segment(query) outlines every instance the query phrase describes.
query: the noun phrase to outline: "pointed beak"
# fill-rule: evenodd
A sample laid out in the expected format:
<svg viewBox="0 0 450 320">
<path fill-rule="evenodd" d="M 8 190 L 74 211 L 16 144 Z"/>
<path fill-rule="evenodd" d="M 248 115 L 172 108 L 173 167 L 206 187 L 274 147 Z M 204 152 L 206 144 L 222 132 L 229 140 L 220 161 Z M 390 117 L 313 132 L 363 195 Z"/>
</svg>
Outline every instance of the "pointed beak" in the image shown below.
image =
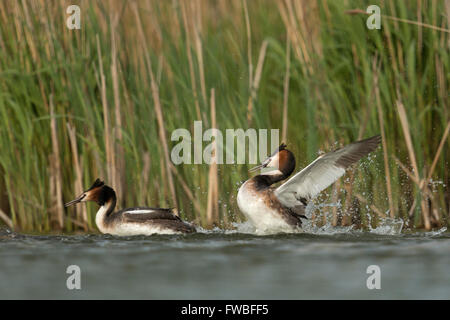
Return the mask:
<svg viewBox="0 0 450 320">
<path fill-rule="evenodd" d="M 268 158 L 263 162 L 261 164 L 254 167 L 249 170 L 249 172 L 254 172 L 260 169 L 262 169 L 267 167 L 271 160 L 270 156 L 269 158 Z"/>
<path fill-rule="evenodd" d="M 250 169 L 249 168 L 249 172 L 254 172 L 266 166 L 263 165 L 265 164 L 261 164 L 261 165 L 256 166 Z"/>
<path fill-rule="evenodd" d="M 85 198 L 86 194 L 84 193 L 75 199 L 71 201 L 64 204 L 65 207 L 68 207 L 72 205 L 80 202 Z"/>
</svg>

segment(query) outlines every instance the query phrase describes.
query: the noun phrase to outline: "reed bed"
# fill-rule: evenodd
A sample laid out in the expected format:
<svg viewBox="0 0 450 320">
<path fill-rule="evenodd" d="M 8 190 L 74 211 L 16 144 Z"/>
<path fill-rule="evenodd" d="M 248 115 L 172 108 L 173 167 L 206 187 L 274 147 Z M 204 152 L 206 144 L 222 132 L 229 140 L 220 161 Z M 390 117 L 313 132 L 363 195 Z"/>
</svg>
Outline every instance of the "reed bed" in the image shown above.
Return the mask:
<svg viewBox="0 0 450 320">
<path fill-rule="evenodd" d="M 160 1 L 87 1 L 4 0 L 0 5 L 0 222 L 17 230 L 32 232 L 92 232 L 95 228 L 96 205 L 66 209 L 61 206 L 100 176 L 118 191 L 120 207 L 147 204 L 153 206 L 176 207 L 182 217 L 205 227 L 217 226 L 227 228 L 243 219 L 236 205 L 236 193 L 239 186 L 248 176 L 248 165 L 172 164 L 169 151 L 178 142 L 170 141 L 171 132 L 180 127 L 193 132 L 193 121 L 203 120 L 203 129 L 265 128 L 279 129 L 288 146 L 297 156 L 297 171 L 319 154 L 360 138 L 382 133 L 382 147 L 319 197 L 317 203 L 338 205 L 317 207 L 313 212 L 313 221 L 318 224 L 349 225 L 366 229 L 378 226 L 389 218 L 402 219 L 408 229 L 430 229 L 448 226 L 450 199 L 449 149 L 450 5 L 448 1 L 308 1 L 304 0 Z M 367 30 L 365 8 L 371 4 L 379 5 L 383 14 L 380 30 Z M 81 7 L 81 30 L 68 30 L 66 8 L 73 3 Z"/>
</svg>

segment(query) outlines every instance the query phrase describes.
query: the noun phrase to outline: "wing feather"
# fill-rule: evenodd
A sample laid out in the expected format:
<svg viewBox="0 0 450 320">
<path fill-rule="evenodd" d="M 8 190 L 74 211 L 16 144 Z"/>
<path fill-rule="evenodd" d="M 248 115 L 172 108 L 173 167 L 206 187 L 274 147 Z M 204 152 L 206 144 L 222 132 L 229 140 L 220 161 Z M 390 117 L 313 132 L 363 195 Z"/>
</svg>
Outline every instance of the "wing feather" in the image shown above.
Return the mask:
<svg viewBox="0 0 450 320">
<path fill-rule="evenodd" d="M 292 207 L 296 206 L 305 199 L 308 200 L 314 197 L 333 183 L 345 173 L 345 169 L 362 158 L 364 156 L 376 149 L 380 142 L 380 136 L 378 135 L 364 140 L 358 141 L 326 154 L 319 157 L 306 167 L 280 186 L 274 192 L 277 197 L 285 206 Z"/>
</svg>

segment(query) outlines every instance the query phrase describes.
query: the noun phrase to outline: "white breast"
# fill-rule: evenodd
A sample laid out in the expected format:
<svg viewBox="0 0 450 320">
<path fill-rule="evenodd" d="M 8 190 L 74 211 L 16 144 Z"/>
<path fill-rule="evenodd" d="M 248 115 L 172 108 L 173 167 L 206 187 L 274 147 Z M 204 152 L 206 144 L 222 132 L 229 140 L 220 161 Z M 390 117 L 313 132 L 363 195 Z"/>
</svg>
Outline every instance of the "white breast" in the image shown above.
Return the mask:
<svg viewBox="0 0 450 320">
<path fill-rule="evenodd" d="M 291 232 L 295 229 L 285 222 L 279 214 L 271 208 L 266 205 L 264 200 L 260 194 L 251 189 L 249 181 L 246 181 L 241 187 L 238 192 L 237 198 L 237 202 L 240 210 L 253 225 L 256 229 L 256 233 L 263 234 L 268 234 L 282 232 Z"/>
<path fill-rule="evenodd" d="M 164 234 L 176 234 L 180 233 L 171 229 L 163 228 L 156 226 L 151 226 L 150 224 L 130 223 L 122 223 L 124 224 L 119 224 L 113 227 L 109 233 L 114 235 L 123 236 L 143 235 Z"/>
</svg>

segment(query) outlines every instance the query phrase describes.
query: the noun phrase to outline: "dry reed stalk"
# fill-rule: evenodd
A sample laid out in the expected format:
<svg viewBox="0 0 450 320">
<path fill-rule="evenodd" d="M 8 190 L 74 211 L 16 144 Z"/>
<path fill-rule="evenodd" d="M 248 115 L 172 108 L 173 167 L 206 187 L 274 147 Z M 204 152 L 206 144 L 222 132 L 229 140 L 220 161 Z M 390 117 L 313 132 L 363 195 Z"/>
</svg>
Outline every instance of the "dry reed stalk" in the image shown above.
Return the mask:
<svg viewBox="0 0 450 320">
<path fill-rule="evenodd" d="M 438 202 L 436 199 L 436 197 L 432 197 L 431 200 L 432 212 L 432 216 L 433 216 L 435 221 L 433 222 L 437 225 L 442 225 L 440 213 L 439 215 L 439 209 L 438 211 L 439 206 Z"/>
<path fill-rule="evenodd" d="M 195 20 L 196 18 L 197 24 L 197 26 L 200 33 L 200 35 L 203 31 L 202 32 L 203 26 L 203 20 L 204 12 L 208 11 L 208 6 L 201 6 L 201 3 L 207 3 L 206 1 L 200 0 L 193 0 L 195 1 L 191 1 L 192 5 L 194 8 L 194 12 L 196 15 Z"/>
<path fill-rule="evenodd" d="M 314 32 L 314 30 L 309 30 L 303 23 L 301 17 L 303 14 L 302 6 L 309 6 L 306 1 L 301 4 L 296 2 L 295 4 L 290 0 L 277 1 L 278 8 L 284 24 L 291 39 L 292 46 L 296 54 L 297 58 L 304 68 L 301 70 L 307 74 L 312 74 L 314 70 L 311 65 L 311 60 L 308 48 L 313 52 L 319 54 L 319 52 L 315 52 L 313 42 L 309 41 L 307 44 L 306 37 L 303 33 Z M 300 28 L 298 24 L 302 25 Z"/>
<path fill-rule="evenodd" d="M 414 171 L 414 175 L 417 181 L 420 181 L 419 173 L 412 142 L 410 134 L 409 125 L 405 109 L 401 101 L 397 99 L 397 107 L 400 120 L 401 124 L 410 159 Z M 422 196 L 421 202 L 422 216 L 423 216 L 424 224 L 426 230 L 430 230 L 431 228 L 428 209 Z"/>
<path fill-rule="evenodd" d="M 123 195 L 125 176 L 125 161 L 124 156 L 122 126 L 121 107 L 117 60 L 117 47 L 115 35 L 115 31 L 117 27 L 119 17 L 117 13 L 111 17 L 112 22 L 110 27 L 111 33 L 111 42 L 112 46 L 111 53 L 112 58 L 111 71 L 114 98 L 115 120 L 115 127 L 114 129 L 116 142 L 114 147 L 115 153 L 111 156 L 115 157 L 116 169 L 113 173 L 115 185 L 114 185 L 117 195 L 119 207 L 124 196 Z"/>
<path fill-rule="evenodd" d="M 423 197 L 424 199 L 425 204 L 427 207 L 430 219 L 430 223 L 435 222 L 432 224 L 437 224 L 439 220 L 438 218 L 436 221 L 436 216 L 433 214 L 432 205 L 434 198 L 434 194 L 432 193 L 427 180 L 427 183 L 420 188 L 421 192 L 426 196 Z M 428 167 L 424 166 L 423 171 L 423 176 L 426 177 L 427 175 L 427 168 Z M 425 182 L 425 178 L 420 181 L 421 184 Z"/>
<path fill-rule="evenodd" d="M 28 10 L 27 1 L 23 0 L 21 0 L 22 4 L 23 10 L 24 15 L 22 17 L 25 22 L 26 26 L 24 30 L 25 37 L 27 41 L 30 51 L 32 58 L 38 67 L 40 66 L 40 57 L 36 48 L 36 45 L 34 39 L 34 33 L 30 32 L 34 29 L 33 28 L 31 24 L 32 19 L 31 21 L 30 15 Z"/>
<path fill-rule="evenodd" d="M 48 187 L 50 198 L 50 203 L 48 211 L 48 218 L 49 224 L 51 229 L 56 228 L 54 229 L 58 229 L 58 220 L 55 216 L 56 211 L 55 198 L 56 191 L 55 186 L 55 179 L 54 170 L 52 164 L 54 163 L 53 154 L 49 154 L 48 158 L 48 162 L 50 165 L 49 164 L 48 169 L 49 189 Z M 22 222 L 18 225 L 27 225 L 21 221 Z M 19 215 L 20 220 L 22 219 L 21 215 Z M 14 219 L 14 222 L 18 221 Z M 26 215 L 22 215 L 25 216 L 26 219 Z"/>
<path fill-rule="evenodd" d="M 322 43 L 320 39 L 320 21 L 318 1 L 302 0 L 297 0 L 293 2 L 293 4 L 295 9 L 296 17 L 302 31 L 305 42 L 311 51 L 316 55 L 322 56 Z"/>
<path fill-rule="evenodd" d="M 450 26 L 450 0 L 445 0 L 445 6 L 447 21 L 447 25 Z"/>
<path fill-rule="evenodd" d="M 114 147 L 111 140 L 109 113 L 108 106 L 106 88 L 106 82 L 103 67 L 102 57 L 99 37 L 97 33 L 96 37 L 97 45 L 97 50 L 99 62 L 99 71 L 101 91 L 101 97 L 103 110 L 104 130 L 105 147 L 106 159 L 107 175 L 108 179 L 114 188 L 116 187 L 115 174 L 115 166 Z"/>
<path fill-rule="evenodd" d="M 142 177 L 141 182 L 141 187 L 144 192 L 142 193 L 141 191 L 140 195 L 146 194 L 148 195 L 150 194 L 149 189 L 149 180 L 151 165 L 151 161 L 150 154 L 147 150 L 146 153 L 145 151 L 142 158 L 143 160 Z M 147 201 L 147 199 L 143 199 L 141 198 L 142 201 Z"/>
<path fill-rule="evenodd" d="M 54 209 L 52 219 L 53 222 L 56 222 L 56 228 L 62 231 L 64 220 L 64 210 L 62 196 L 62 181 L 61 168 L 59 145 L 57 133 L 57 126 L 54 111 L 53 99 L 53 95 L 50 95 L 50 106 L 51 128 L 51 133 L 52 149 L 53 151 L 52 156 L 53 160 L 50 167 L 51 171 L 50 175 L 53 179 L 54 193 L 52 191 L 51 195 Z"/>
<path fill-rule="evenodd" d="M 340 180 L 341 179 L 337 180 L 333 187 L 332 203 L 335 204 L 339 201 L 338 200 L 340 195 L 340 187 L 341 183 Z M 332 208 L 332 226 L 337 226 L 338 222 L 338 207 L 335 205 Z"/>
<path fill-rule="evenodd" d="M 279 12 L 286 29 L 287 34 L 291 41 L 293 49 L 294 50 L 296 54 L 298 59 L 301 59 L 301 54 L 298 50 L 297 39 L 295 35 L 295 31 L 292 27 L 289 20 L 287 12 L 287 10 L 284 5 L 282 1 L 277 1 L 276 3 L 278 7 Z"/>
<path fill-rule="evenodd" d="M 347 226 L 351 225 L 351 210 L 353 190 L 354 173 L 353 169 L 350 173 L 349 171 L 349 176 L 348 181 L 344 181 L 344 188 L 346 192 L 345 195 L 345 205 L 342 214 L 341 226 Z"/>
<path fill-rule="evenodd" d="M 170 168 L 173 173 L 178 180 L 178 181 L 185 192 L 187 196 L 193 204 L 195 209 L 199 214 L 200 215 L 202 211 L 202 209 L 199 202 L 194 196 L 189 187 L 182 177 L 177 171 L 175 167 L 171 162 L 170 164 Z"/>
<path fill-rule="evenodd" d="M 387 217 L 386 214 L 385 214 L 375 206 L 372 203 L 371 205 L 370 203 L 369 208 L 377 214 L 382 218 L 386 218 Z M 356 198 L 360 201 L 365 204 L 368 204 L 367 198 L 366 200 L 362 195 L 357 193 L 356 195 L 355 193 Z"/>
<path fill-rule="evenodd" d="M 148 21 L 148 26 L 146 31 L 146 35 L 151 39 L 149 43 L 150 43 L 154 46 L 152 47 L 158 51 L 161 49 L 163 41 L 163 36 L 160 22 L 158 14 L 154 8 L 158 6 L 158 2 L 153 2 L 153 7 L 151 1 L 147 0 L 145 3 L 147 7 L 140 11 L 147 13 L 146 21 Z M 173 23 L 172 26 L 176 26 L 176 23 Z M 176 29 L 171 28 L 171 31 L 176 30 Z M 136 3 L 138 2 L 140 1 L 136 1 Z M 170 19 L 173 20 L 175 19 Z"/>
<path fill-rule="evenodd" d="M 299 25 L 300 22 L 297 20 L 297 16 L 296 15 L 297 11 L 295 10 L 294 9 L 294 5 L 292 1 L 293 0 L 285 0 L 286 5 L 288 10 L 288 16 L 290 20 L 290 22 L 292 26 L 295 31 L 295 34 L 297 38 L 299 46 L 300 46 L 301 50 L 302 59 L 305 66 L 308 66 L 310 61 L 309 53 L 308 52 L 306 43 L 305 38 Z"/>
<path fill-rule="evenodd" d="M 201 39 L 200 34 L 201 24 L 201 20 L 200 16 L 195 17 L 194 15 L 191 15 L 192 19 L 192 23 L 194 32 L 195 46 L 196 53 L 198 64 L 200 80 L 200 85 L 203 101 L 206 106 L 207 104 L 207 99 L 206 86 L 204 69 L 203 52 Z M 199 15 L 201 10 L 199 3 L 191 2 L 192 5 L 197 6 L 193 11 Z"/>
<path fill-rule="evenodd" d="M 15 28 L 13 29 L 16 31 L 15 36 L 17 40 L 17 45 L 16 49 L 20 49 L 24 48 L 25 41 L 23 40 L 22 29 L 22 24 L 20 19 L 21 15 L 20 12 L 19 3 L 18 1 L 14 1 L 14 8 L 11 13 L 13 15 Z M 22 50 L 18 52 L 22 53 Z M 21 62 L 23 62 L 23 59 L 21 59 Z M 21 48 L 18 47 L 20 46 Z"/>
<path fill-rule="evenodd" d="M 248 103 L 247 113 L 247 117 L 248 125 L 251 126 L 252 118 L 252 116 L 253 104 L 256 99 L 257 95 L 257 91 L 259 87 L 260 79 L 261 81 L 262 70 L 264 62 L 268 44 L 268 40 L 264 40 L 261 46 L 261 48 L 259 54 L 257 65 L 251 88 L 251 92 Z"/>
<path fill-rule="evenodd" d="M 445 69 L 437 53 L 435 56 L 435 60 L 436 78 L 438 86 L 439 93 L 439 97 L 442 102 L 444 106 L 444 117 L 445 119 L 449 119 L 449 111 L 447 103 L 448 101 L 448 92 L 447 94 L 448 87 L 446 86 L 446 82 Z M 449 48 L 450 46 L 450 39 L 449 41 Z M 450 11 L 449 9 L 449 13 L 450 15 Z"/>
<path fill-rule="evenodd" d="M 388 196 L 388 200 L 390 217 L 393 218 L 395 217 L 395 211 L 393 202 L 391 182 L 389 162 L 388 161 L 387 145 L 386 140 L 383 111 L 381 105 L 380 93 L 379 89 L 378 78 L 378 70 L 374 75 L 375 94 L 377 111 L 378 111 L 378 117 L 382 141 L 383 155 L 384 163 L 386 178 L 386 185 Z"/>
<path fill-rule="evenodd" d="M 408 217 L 411 218 L 413 216 L 414 210 L 417 204 L 417 198 L 414 198 L 414 199 L 409 211 L 408 212 Z"/>
<path fill-rule="evenodd" d="M 263 67 L 268 44 L 268 40 L 264 40 L 261 46 L 261 48 L 259 54 L 256 68 L 252 87 L 253 87 L 253 93 L 256 98 L 256 93 L 259 87 L 260 79 L 261 81 L 262 71 Z"/>
<path fill-rule="evenodd" d="M 383 26 L 384 32 L 384 34 L 387 40 L 389 55 L 389 56 L 393 58 L 389 61 L 392 63 L 392 69 L 394 70 L 394 74 L 398 74 L 399 67 L 401 72 L 405 71 L 402 67 L 402 64 L 398 65 L 398 62 L 396 58 L 395 60 L 396 54 L 394 54 L 400 50 L 401 50 L 401 46 L 398 47 L 398 51 L 394 46 L 392 36 L 392 32 L 391 32 L 389 24 L 387 24 Z M 396 84 L 396 88 L 398 91 L 398 85 L 396 80 L 395 86 Z"/>
<path fill-rule="evenodd" d="M 413 172 L 406 167 L 397 157 L 393 156 L 392 156 L 397 164 L 408 176 L 413 182 L 419 186 L 421 182 L 421 180 L 416 177 Z"/>
<path fill-rule="evenodd" d="M 2 6 L 0 12 L 1 18 L 3 22 L 6 25 L 8 25 L 10 22 L 9 18 L 11 17 L 10 13 L 7 9 L 7 5 L 4 3 L 2 3 Z M 3 47 L 3 43 L 1 39 L 0 41 L 0 44 L 1 42 Z M 0 37 L 1 38 L 1 34 Z"/>
<path fill-rule="evenodd" d="M 353 43 L 351 46 L 352 53 L 354 65 L 355 65 L 355 71 L 358 82 L 359 83 L 363 83 L 362 78 L 360 70 L 361 70 L 361 65 L 357 50 L 356 45 Z M 362 104 L 362 98 L 364 97 L 364 93 L 362 91 L 360 94 L 360 104 Z"/>
<path fill-rule="evenodd" d="M 395 156 L 394 158 L 396 162 L 400 167 L 410 178 L 419 188 L 419 190 L 429 197 L 433 201 L 434 197 L 432 192 L 427 187 L 434 171 L 443 148 L 448 136 L 450 129 L 450 122 L 448 122 L 446 128 L 442 137 L 431 166 L 429 172 L 424 179 L 418 180 L 416 176 L 411 173 Z M 416 198 L 411 207 L 408 215 L 411 216 L 415 208 L 416 204 Z M 433 213 L 434 215 L 434 210 Z M 435 217 L 436 218 L 436 214 Z"/>
<path fill-rule="evenodd" d="M 323 7 L 325 14 L 327 18 L 327 22 L 329 30 L 333 30 L 332 25 L 331 17 L 331 13 L 327 3 L 325 0 L 324 2 L 322 2 Z"/>
<path fill-rule="evenodd" d="M 450 121 L 449 121 L 444 131 L 444 133 L 442 137 L 431 166 L 428 174 L 426 179 L 427 180 L 420 184 L 422 185 L 422 186 L 430 181 L 432 175 L 436 167 L 437 163 L 438 160 L 443 149 L 445 143 L 449 134 L 450 128 Z"/>
<path fill-rule="evenodd" d="M 217 156 L 217 149 L 216 140 L 215 137 L 212 143 L 212 155 L 211 162 L 209 170 L 208 198 L 207 199 L 207 222 L 209 226 L 211 226 L 218 221 L 219 216 L 218 197 L 218 179 Z M 211 97 L 210 101 L 211 111 L 211 117 L 212 129 L 216 129 L 216 119 L 215 96 L 215 91 L 213 87 L 211 90 Z"/>
<path fill-rule="evenodd" d="M 416 178 L 414 174 L 402 163 L 401 163 L 399 159 L 394 156 L 393 157 L 397 164 L 408 176 L 416 185 L 420 185 L 420 181 L 416 180 Z M 412 217 L 414 210 L 417 204 L 417 198 L 414 198 L 413 203 L 411 206 L 409 211 L 408 214 L 409 217 Z M 427 190 L 426 188 L 425 192 Z"/>
<path fill-rule="evenodd" d="M 47 13 L 43 7 L 37 7 L 33 8 L 34 14 L 34 15 L 40 18 L 40 22 L 45 28 L 46 40 L 41 42 L 46 44 L 45 45 L 46 53 L 48 59 L 50 59 L 56 55 L 54 44 L 52 40 L 52 33 L 56 33 L 55 32 L 52 19 L 49 19 L 48 12 Z M 34 2 L 35 7 L 37 2 Z"/>
<path fill-rule="evenodd" d="M 421 15 L 422 7 L 422 0 L 417 0 L 417 20 L 419 24 L 418 27 L 418 31 L 417 50 L 417 58 L 419 62 L 419 65 L 421 65 L 422 57 L 422 32 L 423 32 L 420 24 L 422 23 L 422 13 Z"/>
<path fill-rule="evenodd" d="M 247 37 L 247 55 L 249 67 L 249 86 L 250 90 L 251 90 L 253 83 L 253 72 L 252 55 L 251 34 L 251 28 L 249 16 L 248 11 L 247 0 L 242 0 L 244 11 L 245 20 Z"/>
<path fill-rule="evenodd" d="M 14 225 L 11 219 L 0 209 L 0 218 L 10 229 L 14 230 Z"/>
<path fill-rule="evenodd" d="M 164 120 L 162 110 L 159 94 L 159 89 L 154 76 L 152 69 L 151 61 L 147 45 L 146 39 L 144 35 L 143 29 L 137 6 L 135 2 L 133 2 L 132 5 L 134 13 L 136 18 L 138 29 L 139 36 L 143 47 L 148 69 L 150 76 L 151 89 L 153 98 L 155 112 L 156 114 L 159 130 L 159 135 L 162 145 L 165 163 L 163 163 L 163 168 L 168 168 L 169 164 L 171 160 L 169 154 L 168 145 L 165 130 Z M 178 204 L 171 170 L 166 170 L 167 177 L 168 183 L 173 205 L 177 208 Z"/>
<path fill-rule="evenodd" d="M 5 53 L 6 49 L 2 35 L 0 33 L 0 49 L 1 49 L 3 53 L 4 51 Z"/>
<path fill-rule="evenodd" d="M 447 25 L 450 29 L 450 0 L 445 0 L 445 9 L 446 13 L 445 14 L 447 18 Z M 447 48 L 450 48 L 450 37 L 447 37 Z M 441 47 L 444 47 L 444 42 L 443 44 L 444 38 L 443 36 L 441 39 L 442 40 Z M 442 24 L 444 25 L 444 21 Z M 433 3 L 434 5 L 434 2 Z"/>
<path fill-rule="evenodd" d="M 424 201 L 427 208 L 428 210 L 428 200 L 429 198 L 430 202 L 434 202 L 434 196 L 430 189 L 428 187 L 428 183 L 421 187 L 421 185 L 425 180 L 425 179 L 420 180 L 422 181 L 417 181 L 416 182 L 415 177 L 411 171 L 397 159 L 396 160 L 396 161 L 400 168 L 409 176 L 412 181 L 418 185 L 420 191 L 423 193 L 422 198 Z M 410 210 L 409 208 L 408 217 L 412 217 L 413 214 L 417 204 L 416 198 L 414 198 L 413 204 L 412 204 Z M 424 175 L 426 175 L 426 167 L 424 167 L 423 170 Z M 434 215 L 434 211 L 432 210 L 432 214 Z M 439 218 L 437 218 L 437 221 L 439 221 Z M 436 219 L 436 214 L 435 217 Z"/>
<path fill-rule="evenodd" d="M 95 150 L 100 150 L 101 147 L 97 144 L 101 141 L 96 141 L 96 138 L 94 133 L 92 129 L 89 133 L 89 137 L 91 141 L 95 141 L 95 147 L 92 151 L 91 155 L 94 163 L 93 168 L 95 168 L 94 174 L 96 177 L 100 177 L 102 178 L 107 176 L 105 170 L 104 166 L 105 168 L 104 162 L 100 157 L 100 153 Z"/>
<path fill-rule="evenodd" d="M 176 93 L 176 89 L 174 77 L 174 73 L 164 56 L 160 56 L 162 57 L 162 65 L 165 67 L 162 67 L 166 70 L 166 74 L 168 82 L 170 86 L 170 88 L 174 94 L 172 96 L 174 100 L 173 105 L 176 110 L 175 111 L 177 118 L 180 119 L 182 114 L 178 97 Z M 198 118 L 199 121 L 202 118 Z M 198 117 L 200 114 L 199 112 Z"/>
<path fill-rule="evenodd" d="M 392 57 L 395 57 L 394 51 L 397 53 L 397 59 L 391 59 L 394 69 L 396 75 L 398 76 L 398 70 L 401 73 L 405 72 L 405 66 L 403 56 L 404 56 L 402 43 L 400 43 L 400 40 L 397 36 L 396 44 L 396 48 L 394 49 L 390 31 L 389 24 L 384 24 L 385 30 L 385 34 L 388 40 L 388 46 Z M 394 1 L 389 1 L 389 5 L 393 14 L 393 16 L 397 16 L 397 12 L 396 7 L 393 2 Z M 399 25 L 398 21 L 393 21 L 394 27 L 396 32 L 399 32 Z M 395 81 L 396 91 L 399 92 L 399 81 Z"/>
<path fill-rule="evenodd" d="M 81 222 L 77 220 L 70 217 L 66 217 L 66 220 L 70 222 L 74 225 L 84 229 L 85 225 Z"/>
<path fill-rule="evenodd" d="M 27 28 L 23 28 L 17 29 L 23 31 L 28 47 L 32 57 L 32 59 L 35 64 L 34 70 L 37 70 L 41 68 L 41 63 L 40 56 L 36 47 L 35 41 L 35 37 L 33 32 L 33 28 L 31 24 L 31 19 L 28 11 L 27 2 L 24 0 L 22 0 L 22 4 L 24 16 L 20 15 L 18 2 L 16 2 L 16 12 L 23 22 L 24 19 Z M 40 90 L 43 101 L 47 111 L 49 110 L 49 105 L 47 100 L 47 96 L 44 84 L 41 77 L 41 73 L 37 73 L 37 77 Z M 16 19 L 17 23 L 20 25 L 19 19 Z"/>
<path fill-rule="evenodd" d="M 186 2 L 181 0 L 181 9 L 186 36 L 186 47 L 190 76 L 191 83 L 194 99 L 195 108 L 196 110 L 197 120 L 201 120 L 201 116 L 196 85 L 195 73 L 193 64 L 191 48 L 191 35 L 190 35 L 186 11 Z"/>
<path fill-rule="evenodd" d="M 286 45 L 286 70 L 284 82 L 283 106 L 283 113 L 282 134 L 282 142 L 286 142 L 287 135 L 288 121 L 288 101 L 289 91 L 290 69 L 290 41 L 288 36 L 287 34 Z"/>
<path fill-rule="evenodd" d="M 82 171 L 78 155 L 78 151 L 76 137 L 76 129 L 67 122 L 66 124 L 69 136 L 69 139 L 71 146 L 72 151 L 74 168 L 76 176 L 74 187 L 75 191 L 75 194 L 79 194 L 83 193 Z M 85 231 L 87 231 L 88 229 L 87 207 L 85 206 L 73 206 L 76 213 L 77 218 Z"/>
<path fill-rule="evenodd" d="M 168 187 L 168 184 L 167 179 L 165 179 L 163 178 L 167 176 L 167 172 L 168 168 L 166 168 L 165 162 L 165 158 L 163 157 L 159 157 L 160 173 L 162 181 L 160 190 L 162 190 L 163 194 L 166 199 L 170 197 L 170 191 Z"/>
</svg>

